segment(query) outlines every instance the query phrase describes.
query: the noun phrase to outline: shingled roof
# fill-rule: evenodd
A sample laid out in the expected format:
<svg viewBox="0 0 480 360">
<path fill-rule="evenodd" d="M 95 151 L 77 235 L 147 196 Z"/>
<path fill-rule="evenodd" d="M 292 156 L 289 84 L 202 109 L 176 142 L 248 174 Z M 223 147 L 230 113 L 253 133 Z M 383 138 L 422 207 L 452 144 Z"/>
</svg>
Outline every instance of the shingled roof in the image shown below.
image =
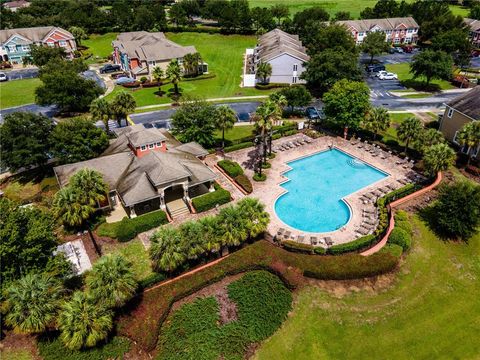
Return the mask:
<svg viewBox="0 0 480 360">
<path fill-rule="evenodd" d="M 468 18 L 464 18 L 464 21 L 468 26 L 471 32 L 480 32 L 480 20 L 472 19 Z"/>
<path fill-rule="evenodd" d="M 383 30 L 394 30 L 398 28 L 403 24 L 407 28 L 418 28 L 419 26 L 417 22 L 411 17 L 402 17 L 398 18 L 371 19 L 359 20 L 355 20 L 337 21 L 338 24 L 344 25 L 348 28 L 352 28 L 358 31 L 369 31 L 374 28 L 378 27 Z"/>
<path fill-rule="evenodd" d="M 256 53 L 260 61 L 267 62 L 283 54 L 288 54 L 301 60 L 306 61 L 310 59 L 306 52 L 306 48 L 304 47 L 299 39 L 298 35 L 291 35 L 279 29 L 275 29 L 263 35 L 258 39 L 258 43 L 256 49 Z"/>
<path fill-rule="evenodd" d="M 480 86 L 477 86 L 465 93 L 455 98 L 446 105 L 476 120 L 480 120 Z"/>
<path fill-rule="evenodd" d="M 0 44 L 4 43 L 14 35 L 18 35 L 28 40 L 24 43 L 25 45 L 33 43 L 37 43 L 42 42 L 49 33 L 56 29 L 71 37 L 71 39 L 74 39 L 73 35 L 69 32 L 63 29 L 53 26 L 45 26 L 41 27 L 21 28 L 12 29 L 0 30 Z"/>
<path fill-rule="evenodd" d="M 198 157 L 209 153 L 202 146 L 194 142 L 188 143 L 183 145 L 176 140 L 165 130 L 153 129 L 146 129 L 141 125 L 136 125 L 114 130 L 117 137 L 110 145 L 103 155 L 97 158 L 77 163 L 59 166 L 54 168 L 60 187 L 67 185 L 70 178 L 80 169 L 89 168 L 99 171 L 103 176 L 111 191 L 115 190 L 126 206 L 131 206 L 159 196 L 157 188 L 172 182 L 188 179 L 189 185 L 192 186 L 214 180 L 216 176 L 214 172 L 203 163 Z M 136 157 L 127 145 L 129 140 L 135 134 L 135 139 L 153 136 L 154 141 L 160 137 L 167 143 L 168 152 L 152 151 L 141 157 Z"/>
</svg>

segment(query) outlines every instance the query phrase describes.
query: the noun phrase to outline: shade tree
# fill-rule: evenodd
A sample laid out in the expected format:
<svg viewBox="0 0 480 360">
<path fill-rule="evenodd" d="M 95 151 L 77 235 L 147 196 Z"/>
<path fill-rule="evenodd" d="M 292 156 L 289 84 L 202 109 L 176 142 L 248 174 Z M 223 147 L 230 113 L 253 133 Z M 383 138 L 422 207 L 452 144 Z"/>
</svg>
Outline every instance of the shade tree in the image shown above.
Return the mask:
<svg viewBox="0 0 480 360">
<path fill-rule="evenodd" d="M 413 73 L 414 78 L 423 77 L 426 79 L 426 84 L 428 85 L 432 79 L 441 79 L 448 80 L 451 78 L 453 69 L 453 61 L 450 55 L 442 51 L 426 50 L 414 55 L 412 63 L 410 65 L 410 73 Z"/>
<path fill-rule="evenodd" d="M 367 34 L 361 45 L 362 51 L 370 56 L 370 63 L 373 63 L 373 58 L 378 55 L 382 53 L 387 51 L 389 46 L 386 41 L 385 34 L 381 31 L 375 31 Z"/>
<path fill-rule="evenodd" d="M 125 91 L 117 93 L 111 102 L 111 109 L 112 113 L 116 120 L 120 128 L 122 120 L 125 120 L 127 126 L 128 124 L 127 116 L 132 113 L 133 113 L 136 107 L 136 101 L 132 94 Z"/>
<path fill-rule="evenodd" d="M 433 176 L 442 171 L 446 171 L 454 163 L 456 156 L 454 150 L 445 143 L 440 143 L 429 147 L 424 151 L 423 162 L 424 160 L 425 171 L 429 176 Z"/>
<path fill-rule="evenodd" d="M 291 111 L 293 111 L 295 107 L 303 107 L 309 105 L 312 100 L 312 97 L 309 91 L 303 86 L 293 86 L 282 89 L 279 93 L 285 97 L 286 101 L 286 105 L 290 107 Z"/>
</svg>

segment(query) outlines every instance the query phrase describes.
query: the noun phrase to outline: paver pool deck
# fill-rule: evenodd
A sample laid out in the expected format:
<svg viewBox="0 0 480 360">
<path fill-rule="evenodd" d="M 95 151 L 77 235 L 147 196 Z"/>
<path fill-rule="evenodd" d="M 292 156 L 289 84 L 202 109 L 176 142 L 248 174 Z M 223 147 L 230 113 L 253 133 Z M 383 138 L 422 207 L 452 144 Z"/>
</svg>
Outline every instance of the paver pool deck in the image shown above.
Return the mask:
<svg viewBox="0 0 480 360">
<path fill-rule="evenodd" d="M 309 236 L 316 236 L 319 240 L 327 236 L 331 237 L 334 244 L 339 244 L 352 241 L 361 236 L 354 231 L 359 228 L 363 221 L 362 209 L 374 209 L 373 203 L 364 204 L 360 197 L 365 194 L 390 184 L 396 188 L 403 187 L 397 180 L 406 178 L 407 174 L 411 171 L 410 167 L 396 164 L 400 159 L 393 155 L 381 160 L 380 156 L 375 157 L 364 149 L 352 144 L 348 141 L 337 137 L 324 136 L 316 139 L 312 139 L 311 143 L 281 152 L 277 152 L 275 158 L 269 161 L 272 165 L 271 169 L 264 170 L 267 175 L 267 180 L 263 182 L 253 182 L 254 190 L 250 196 L 257 198 L 266 205 L 266 210 L 272 215 L 268 230 L 274 236 L 280 227 L 290 231 L 296 240 L 299 235 L 305 235 L 304 243 L 310 243 Z M 278 197 L 286 191 L 280 184 L 289 179 L 282 173 L 290 169 L 287 163 L 297 159 L 315 154 L 322 151 L 329 150 L 332 146 L 388 174 L 385 178 L 377 182 L 348 195 L 344 199 L 351 209 L 351 217 L 347 224 L 335 231 L 324 233 L 313 233 L 301 231 L 289 226 L 280 220 L 275 211 L 275 203 Z M 255 149 L 249 148 L 227 154 L 229 158 L 241 164 L 246 169 L 245 174 L 252 178 L 251 158 L 249 154 Z M 299 134 L 273 141 L 273 146 L 291 141 L 299 137 Z"/>
</svg>

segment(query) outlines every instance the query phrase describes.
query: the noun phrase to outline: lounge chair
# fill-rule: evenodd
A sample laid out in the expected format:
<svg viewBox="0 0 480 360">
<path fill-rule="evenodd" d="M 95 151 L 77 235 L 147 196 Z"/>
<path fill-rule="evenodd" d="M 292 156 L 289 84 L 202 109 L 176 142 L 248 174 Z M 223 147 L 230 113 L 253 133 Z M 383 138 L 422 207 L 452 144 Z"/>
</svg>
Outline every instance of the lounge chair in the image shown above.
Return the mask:
<svg viewBox="0 0 480 360">
<path fill-rule="evenodd" d="M 370 214 L 376 214 L 376 211 L 373 209 L 363 209 L 363 213 Z"/>
<path fill-rule="evenodd" d="M 315 236 L 310 236 L 310 239 L 311 245 L 317 245 L 317 237 Z"/>
<path fill-rule="evenodd" d="M 326 244 L 330 246 L 333 245 L 333 242 L 331 237 L 325 237 L 324 239 Z"/>
<path fill-rule="evenodd" d="M 280 236 L 284 234 L 285 230 L 284 228 L 279 228 L 277 232 L 277 236 Z"/>
<path fill-rule="evenodd" d="M 387 184 L 386 187 L 390 190 L 392 191 L 396 189 L 396 187 L 391 184 Z"/>
<path fill-rule="evenodd" d="M 367 235 L 370 231 L 363 227 L 361 227 L 357 229 L 354 231 L 362 235 L 363 236 Z"/>
<path fill-rule="evenodd" d="M 304 139 L 306 143 L 310 144 L 312 141 L 310 138 L 306 137 Z"/>
<path fill-rule="evenodd" d="M 291 231 L 288 231 L 288 230 L 284 233 L 283 238 L 286 240 L 288 240 L 292 238 L 291 235 Z"/>
<path fill-rule="evenodd" d="M 367 193 L 363 195 L 364 197 L 370 200 L 373 200 L 377 197 L 373 194 L 371 193 Z"/>
<path fill-rule="evenodd" d="M 305 238 L 305 236 L 303 235 L 299 235 L 297 239 L 297 242 L 302 243 L 304 242 Z"/>
<path fill-rule="evenodd" d="M 363 221 L 364 223 L 372 226 L 373 226 L 377 224 L 372 220 L 368 219 L 363 219 Z"/>
</svg>

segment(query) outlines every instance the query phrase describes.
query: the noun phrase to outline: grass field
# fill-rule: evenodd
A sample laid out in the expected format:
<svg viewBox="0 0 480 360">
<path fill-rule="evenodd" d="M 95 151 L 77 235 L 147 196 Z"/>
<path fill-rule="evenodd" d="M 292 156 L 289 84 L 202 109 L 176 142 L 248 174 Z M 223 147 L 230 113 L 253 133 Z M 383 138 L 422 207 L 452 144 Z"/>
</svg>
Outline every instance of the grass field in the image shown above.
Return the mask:
<svg viewBox="0 0 480 360">
<path fill-rule="evenodd" d="M 209 69 L 210 73 L 215 74 L 214 78 L 189 81 L 181 81 L 179 85 L 181 91 L 183 95 L 191 95 L 200 96 L 206 98 L 217 98 L 239 96 L 261 95 L 270 93 L 267 91 L 261 91 L 254 88 L 240 88 L 243 60 L 243 55 L 246 48 L 255 46 L 256 40 L 255 36 L 188 33 L 177 33 L 179 34 L 168 33 L 168 38 L 182 45 L 194 45 L 203 58 L 209 65 Z M 137 102 L 137 106 L 144 106 L 148 105 L 169 103 L 173 100 L 168 96 L 173 90 L 173 84 L 162 85 L 162 91 L 166 93 L 161 98 L 158 95 L 159 88 L 149 88 L 126 91 L 131 91 Z M 124 87 L 117 86 L 113 92 L 107 98 L 114 96 L 117 92 L 126 90 Z"/>
<path fill-rule="evenodd" d="M 33 103 L 35 102 L 35 90 L 41 83 L 40 79 L 26 79 L 9 81 L 0 83 L 0 109 L 18 106 Z"/>
<path fill-rule="evenodd" d="M 254 125 L 243 125 L 241 126 L 236 126 L 232 129 L 225 132 L 225 140 L 228 141 L 233 141 L 253 135 L 252 134 L 254 129 Z M 222 137 L 222 132 L 220 131 L 216 131 L 215 136 L 216 138 L 221 139 Z"/>
<path fill-rule="evenodd" d="M 413 76 L 410 72 L 410 67 L 408 63 L 402 63 L 398 64 L 386 64 L 386 70 L 397 74 L 400 81 L 405 83 L 404 85 L 413 90 L 419 90 L 423 84 L 424 78 L 418 78 L 415 80 L 413 80 Z M 449 81 L 441 80 L 433 80 L 429 83 L 432 85 L 437 85 L 440 90 L 452 89 L 455 88 Z"/>
<path fill-rule="evenodd" d="M 113 50 L 111 42 L 117 37 L 117 33 L 107 33 L 102 35 L 94 34 L 90 35 L 88 39 L 82 41 L 82 45 L 86 46 L 90 49 L 87 50 L 93 54 L 93 59 L 97 60 L 105 58 L 112 54 Z"/>
<path fill-rule="evenodd" d="M 148 276 L 152 273 L 148 253 L 143 245 L 140 240 L 136 239 L 125 243 L 115 243 L 115 247 L 107 248 L 105 252 L 110 253 L 119 254 L 123 256 L 132 263 L 132 269 L 135 275 L 137 280 L 140 281 Z"/>
<path fill-rule="evenodd" d="M 384 291 L 361 291 L 335 296 L 316 287 L 307 287 L 298 294 L 293 311 L 280 330 L 262 345 L 254 358 L 258 360 L 267 359 L 399 359 L 478 359 L 480 355 L 478 336 L 480 328 L 480 283 L 478 279 L 480 275 L 480 233 L 466 243 L 453 243 L 440 241 L 421 220 L 415 217 L 413 223 L 416 229 L 412 251 L 407 256 L 393 285 Z"/>
<path fill-rule="evenodd" d="M 398 139 L 397 133 L 397 129 L 400 124 L 407 118 L 415 115 L 411 113 L 391 113 L 390 116 L 390 127 L 385 131 L 379 133 L 384 136 L 383 137 L 383 141 L 385 142 L 391 140 L 397 141 L 401 146 L 404 143 Z"/>
</svg>

